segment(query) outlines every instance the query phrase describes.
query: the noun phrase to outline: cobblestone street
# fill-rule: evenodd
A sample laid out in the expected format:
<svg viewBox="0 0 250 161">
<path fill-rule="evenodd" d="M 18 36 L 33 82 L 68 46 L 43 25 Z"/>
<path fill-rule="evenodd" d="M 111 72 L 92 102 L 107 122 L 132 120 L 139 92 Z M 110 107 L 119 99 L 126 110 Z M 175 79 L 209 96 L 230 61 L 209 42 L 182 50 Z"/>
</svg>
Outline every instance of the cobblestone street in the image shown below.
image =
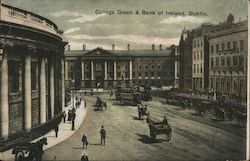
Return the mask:
<svg viewBox="0 0 250 161">
<path fill-rule="evenodd" d="M 87 111 L 85 119 L 79 130 L 70 138 L 63 142 L 45 151 L 44 160 L 80 160 L 81 156 L 84 151 L 88 154 L 90 160 L 214 160 L 237 160 L 244 159 L 245 153 L 245 127 L 239 127 L 228 123 L 209 120 L 199 116 L 191 115 L 192 110 L 183 110 L 179 107 L 163 104 L 161 98 L 155 98 L 150 102 L 144 102 L 148 107 L 152 119 L 160 121 L 166 116 L 172 129 L 172 139 L 167 143 L 165 135 L 157 135 L 157 141 L 154 141 L 150 138 L 148 125 L 145 120 L 138 120 L 137 106 L 120 106 L 116 101 L 112 99 L 106 94 L 101 94 L 100 97 L 107 102 L 108 109 L 103 111 L 95 111 L 93 105 L 95 104 L 96 96 L 84 96 L 84 99 L 87 103 Z M 100 136 L 99 132 L 103 124 L 107 132 L 106 146 L 100 145 Z M 86 132 L 89 142 L 88 149 L 82 149 L 81 136 Z"/>
</svg>

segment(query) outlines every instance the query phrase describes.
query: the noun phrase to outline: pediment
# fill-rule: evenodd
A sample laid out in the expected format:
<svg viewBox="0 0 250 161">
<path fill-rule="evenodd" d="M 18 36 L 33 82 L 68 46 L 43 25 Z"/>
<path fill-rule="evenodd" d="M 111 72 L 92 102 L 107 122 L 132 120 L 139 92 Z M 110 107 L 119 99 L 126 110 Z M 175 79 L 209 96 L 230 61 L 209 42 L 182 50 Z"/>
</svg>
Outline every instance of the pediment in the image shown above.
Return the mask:
<svg viewBox="0 0 250 161">
<path fill-rule="evenodd" d="M 92 50 L 85 54 L 87 56 L 95 56 L 100 57 L 100 56 L 102 57 L 105 56 L 103 57 L 108 56 L 113 56 L 113 54 L 109 52 L 108 51 L 98 47 L 98 48 Z"/>
</svg>

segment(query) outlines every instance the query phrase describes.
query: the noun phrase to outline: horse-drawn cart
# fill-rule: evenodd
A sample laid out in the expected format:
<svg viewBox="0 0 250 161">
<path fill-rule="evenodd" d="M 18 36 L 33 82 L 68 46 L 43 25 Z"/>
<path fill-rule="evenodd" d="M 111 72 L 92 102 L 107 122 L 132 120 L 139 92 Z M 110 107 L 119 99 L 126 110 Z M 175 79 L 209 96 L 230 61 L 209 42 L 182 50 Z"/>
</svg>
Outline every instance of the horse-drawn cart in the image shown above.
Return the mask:
<svg viewBox="0 0 250 161">
<path fill-rule="evenodd" d="M 15 161 L 40 161 L 42 160 L 42 156 L 44 153 L 43 149 L 43 145 L 47 145 L 47 139 L 45 138 L 42 139 L 34 143 L 29 143 L 29 142 L 18 145 L 15 146 L 12 151 L 12 154 L 15 155 Z"/>
<path fill-rule="evenodd" d="M 156 122 L 150 119 L 148 119 L 148 124 L 150 132 L 150 135 L 152 139 L 156 139 L 156 136 L 160 134 L 165 134 L 167 138 L 167 141 L 170 141 L 172 136 L 172 130 L 170 126 L 168 125 L 164 125 L 166 124 L 162 121 L 160 122 Z"/>
<path fill-rule="evenodd" d="M 139 104 L 138 107 L 138 116 L 140 120 L 144 117 L 142 116 L 148 116 L 149 118 L 149 111 L 147 110 L 147 106 L 145 105 Z"/>
<path fill-rule="evenodd" d="M 96 110 L 103 110 L 103 108 L 107 109 L 107 105 L 106 102 L 105 102 L 99 97 L 97 97 L 96 102 Z"/>
</svg>

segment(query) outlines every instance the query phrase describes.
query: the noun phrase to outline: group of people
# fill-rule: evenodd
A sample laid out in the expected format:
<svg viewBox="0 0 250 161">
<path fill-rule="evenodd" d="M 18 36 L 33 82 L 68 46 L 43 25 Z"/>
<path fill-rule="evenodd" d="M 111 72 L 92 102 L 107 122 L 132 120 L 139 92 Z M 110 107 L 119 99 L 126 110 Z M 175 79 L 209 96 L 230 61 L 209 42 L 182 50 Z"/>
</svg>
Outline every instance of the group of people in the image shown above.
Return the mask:
<svg viewBox="0 0 250 161">
<path fill-rule="evenodd" d="M 100 135 L 101 139 L 100 145 L 104 145 L 105 146 L 106 131 L 104 128 L 103 124 L 100 131 Z M 89 143 L 87 137 L 88 136 L 84 133 L 82 137 L 81 141 L 83 145 L 82 149 L 83 148 L 84 150 L 86 146 L 86 150 Z M 86 153 L 84 151 L 82 158 L 81 156 L 81 161 L 88 161 L 88 157 Z"/>
</svg>

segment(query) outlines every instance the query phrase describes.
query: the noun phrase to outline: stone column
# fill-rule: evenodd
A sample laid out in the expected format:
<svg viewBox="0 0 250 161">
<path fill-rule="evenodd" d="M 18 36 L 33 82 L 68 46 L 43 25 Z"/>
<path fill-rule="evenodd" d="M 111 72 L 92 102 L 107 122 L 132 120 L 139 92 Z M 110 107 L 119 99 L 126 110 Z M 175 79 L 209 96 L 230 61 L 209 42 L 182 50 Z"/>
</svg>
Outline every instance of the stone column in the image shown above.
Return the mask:
<svg viewBox="0 0 250 161">
<path fill-rule="evenodd" d="M 82 77 L 82 80 L 86 79 L 84 77 L 85 72 L 84 74 L 85 71 L 83 70 L 85 70 L 84 65 L 84 61 L 82 61 L 81 64 Z"/>
<path fill-rule="evenodd" d="M 32 102 L 31 85 L 31 57 L 32 56 L 28 55 L 25 57 L 24 64 L 24 97 L 24 128 L 26 131 L 30 131 L 32 124 L 32 112 L 31 110 L 32 106 Z"/>
<path fill-rule="evenodd" d="M 4 50 L 0 49 L 0 54 L 4 54 L 2 55 L 1 70 L 1 80 L 0 85 L 1 83 L 0 98 L 0 116 L 1 114 L 0 121 L 0 136 L 3 137 L 8 137 L 9 131 L 9 110 L 8 93 L 8 63 L 7 54 Z"/>
<path fill-rule="evenodd" d="M 105 75 L 104 79 L 107 80 L 107 61 L 105 61 L 104 66 L 104 75 Z"/>
<path fill-rule="evenodd" d="M 116 61 L 114 61 L 114 80 L 117 80 L 117 76 L 116 67 Z"/>
<path fill-rule="evenodd" d="M 62 85 L 61 83 L 62 88 L 61 86 L 62 90 L 62 108 L 64 111 L 65 105 L 65 84 L 64 73 L 65 75 L 64 70 L 64 58 L 62 58 L 61 61 L 61 67 L 62 65 L 61 72 L 61 79 L 62 79 L 61 81 Z"/>
<path fill-rule="evenodd" d="M 129 79 L 132 80 L 132 61 L 129 61 Z"/>
<path fill-rule="evenodd" d="M 68 61 L 65 61 L 65 80 L 68 80 Z"/>
<path fill-rule="evenodd" d="M 93 61 L 91 61 L 91 80 L 94 80 L 94 68 Z"/>
<path fill-rule="evenodd" d="M 46 121 L 46 79 L 45 58 L 43 58 L 41 59 L 40 70 L 40 76 L 39 81 L 40 79 L 40 123 L 45 123 Z"/>
<path fill-rule="evenodd" d="M 49 81 L 50 85 L 49 88 L 50 86 L 50 93 L 49 95 L 50 99 L 50 103 L 51 115 L 50 115 L 52 119 L 54 117 L 55 103 L 55 88 L 54 73 L 54 63 L 53 58 L 50 62 L 50 67 L 49 71 L 50 77 Z"/>
</svg>

